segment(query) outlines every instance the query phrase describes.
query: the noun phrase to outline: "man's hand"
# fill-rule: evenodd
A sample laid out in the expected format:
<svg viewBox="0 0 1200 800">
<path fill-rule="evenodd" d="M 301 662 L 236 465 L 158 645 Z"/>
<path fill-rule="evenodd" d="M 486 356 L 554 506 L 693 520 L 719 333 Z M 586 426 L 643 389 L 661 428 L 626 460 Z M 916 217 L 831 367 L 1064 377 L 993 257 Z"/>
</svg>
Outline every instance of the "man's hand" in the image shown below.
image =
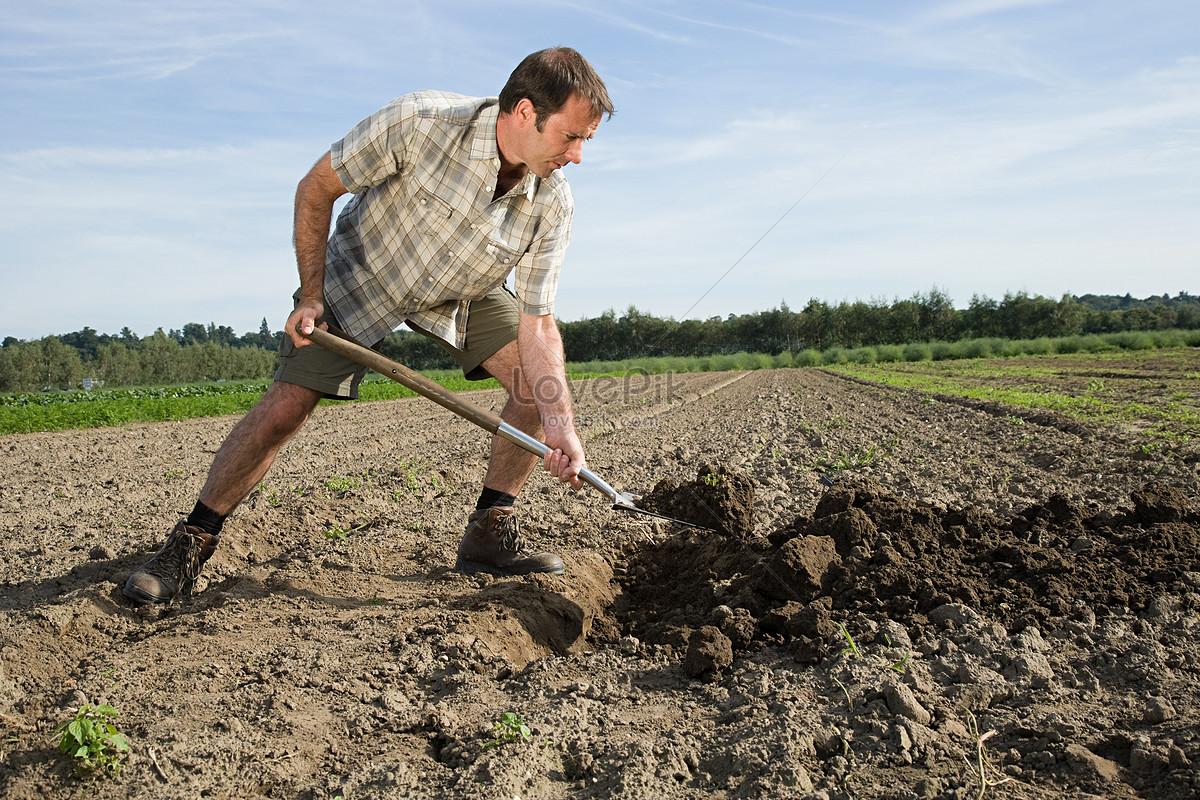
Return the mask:
<svg viewBox="0 0 1200 800">
<path fill-rule="evenodd" d="M 318 321 L 324 313 L 323 301 L 311 299 L 301 299 L 285 323 L 284 329 L 296 348 L 306 347 L 313 343 L 304 336 L 312 332 Z M 328 330 L 328 324 L 320 323 L 319 327 L 323 330 Z"/>
<path fill-rule="evenodd" d="M 576 489 L 583 487 L 583 481 L 578 477 L 580 471 L 587 465 L 582 445 L 570 420 L 552 421 L 546 420 L 544 424 L 546 445 L 554 449 L 544 457 L 544 467 L 552 476 Z"/>
</svg>

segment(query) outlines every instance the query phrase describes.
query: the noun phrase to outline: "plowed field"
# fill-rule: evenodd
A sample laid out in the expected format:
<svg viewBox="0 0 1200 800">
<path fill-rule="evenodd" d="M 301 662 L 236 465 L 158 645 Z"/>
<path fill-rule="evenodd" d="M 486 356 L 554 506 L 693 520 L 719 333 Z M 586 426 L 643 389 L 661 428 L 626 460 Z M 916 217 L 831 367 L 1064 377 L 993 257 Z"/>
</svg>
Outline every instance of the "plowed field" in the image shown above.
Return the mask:
<svg viewBox="0 0 1200 800">
<path fill-rule="evenodd" d="M 1200 792 L 1200 554 L 1196 451 L 1187 441 L 1147 449 L 1143 427 L 1118 420 L 1090 422 L 1048 411 L 1014 414 L 1003 406 L 875 385 L 812 369 L 593 381 L 578 385 L 578 402 L 591 468 L 620 488 L 649 493 L 669 513 L 694 513 L 720 532 L 688 531 L 610 511 L 595 493 L 571 493 L 537 473 L 517 506 L 528 541 L 564 555 L 566 574 L 506 580 L 453 573 L 454 550 L 483 475 L 488 440 L 476 429 L 421 399 L 322 408 L 229 523 L 197 595 L 164 609 L 136 609 L 120 598 L 119 584 L 189 507 L 234 417 L 0 438 L 0 724 L 0 797 L 133 797 L 960 798 L 980 796 L 981 769 L 989 797 L 1196 797 Z M 119 780 L 79 782 L 56 751 L 51 731 L 82 702 L 114 705 L 134 750 Z M 492 726 L 510 710 L 531 726 L 529 739 L 500 744 Z M 490 391 L 470 396 L 497 411 L 503 397 Z"/>
</svg>

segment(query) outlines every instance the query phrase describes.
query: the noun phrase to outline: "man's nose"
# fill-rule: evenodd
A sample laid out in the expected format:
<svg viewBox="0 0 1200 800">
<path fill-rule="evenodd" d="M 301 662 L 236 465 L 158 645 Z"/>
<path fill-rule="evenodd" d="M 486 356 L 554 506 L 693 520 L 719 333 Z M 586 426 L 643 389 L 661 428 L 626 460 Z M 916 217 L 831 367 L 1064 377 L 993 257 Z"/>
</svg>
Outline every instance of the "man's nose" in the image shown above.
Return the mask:
<svg viewBox="0 0 1200 800">
<path fill-rule="evenodd" d="M 583 141 L 580 139 L 575 139 L 566 151 L 566 155 L 569 161 L 577 165 L 582 163 L 582 153 Z"/>
</svg>

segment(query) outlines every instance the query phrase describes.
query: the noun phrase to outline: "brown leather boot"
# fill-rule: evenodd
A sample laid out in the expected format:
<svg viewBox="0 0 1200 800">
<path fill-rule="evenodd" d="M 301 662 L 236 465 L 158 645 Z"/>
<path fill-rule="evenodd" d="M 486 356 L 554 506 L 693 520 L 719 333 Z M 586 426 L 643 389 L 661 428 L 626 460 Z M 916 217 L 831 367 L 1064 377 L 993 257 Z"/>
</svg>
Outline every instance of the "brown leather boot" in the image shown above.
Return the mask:
<svg viewBox="0 0 1200 800">
<path fill-rule="evenodd" d="M 209 534 L 200 528 L 181 521 L 172 529 L 163 545 L 153 557 L 128 576 L 123 588 L 123 594 L 131 601 L 141 604 L 170 602 L 180 594 L 190 595 L 204 564 L 213 554 L 219 542 L 219 535 Z"/>
<path fill-rule="evenodd" d="M 520 535 L 518 523 L 511 506 L 476 510 L 470 515 L 465 535 L 458 548 L 458 558 L 455 569 L 466 574 L 481 572 L 504 576 L 519 575 L 538 572 L 558 574 L 564 572 L 564 564 L 558 555 L 547 552 L 531 552 L 526 549 Z"/>
</svg>

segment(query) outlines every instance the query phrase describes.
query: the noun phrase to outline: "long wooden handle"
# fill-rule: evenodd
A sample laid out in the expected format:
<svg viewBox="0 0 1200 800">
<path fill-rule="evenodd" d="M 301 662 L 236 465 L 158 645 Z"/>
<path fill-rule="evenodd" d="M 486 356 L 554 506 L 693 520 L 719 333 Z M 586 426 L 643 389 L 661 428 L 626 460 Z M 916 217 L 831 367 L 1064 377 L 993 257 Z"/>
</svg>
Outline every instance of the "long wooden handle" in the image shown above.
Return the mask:
<svg viewBox="0 0 1200 800">
<path fill-rule="evenodd" d="M 310 340 L 325 349 L 343 356 L 360 365 L 371 369 L 397 382 L 494 434 L 499 430 L 502 420 L 496 415 L 462 400 L 448 390 L 417 372 L 368 348 L 318 328 L 306 335 Z"/>
</svg>

